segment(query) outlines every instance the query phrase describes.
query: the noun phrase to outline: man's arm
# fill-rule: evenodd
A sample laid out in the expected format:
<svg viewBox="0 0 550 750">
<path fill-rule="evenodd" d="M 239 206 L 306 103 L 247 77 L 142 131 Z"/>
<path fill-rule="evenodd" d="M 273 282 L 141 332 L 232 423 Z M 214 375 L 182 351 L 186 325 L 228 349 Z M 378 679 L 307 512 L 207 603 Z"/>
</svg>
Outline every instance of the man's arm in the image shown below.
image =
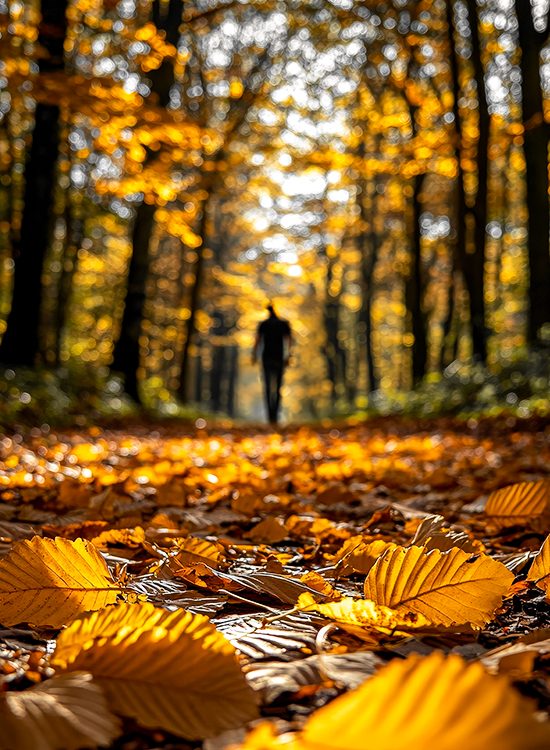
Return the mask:
<svg viewBox="0 0 550 750">
<path fill-rule="evenodd" d="M 292 341 L 292 332 L 289 324 L 288 326 L 288 331 L 285 335 L 283 340 L 284 346 L 284 362 L 285 366 L 288 366 L 290 361 Z"/>
<path fill-rule="evenodd" d="M 252 352 L 252 364 L 256 364 L 257 360 L 257 355 L 258 349 L 260 345 L 261 339 L 262 337 L 259 328 L 256 334 L 255 340 Z"/>
</svg>

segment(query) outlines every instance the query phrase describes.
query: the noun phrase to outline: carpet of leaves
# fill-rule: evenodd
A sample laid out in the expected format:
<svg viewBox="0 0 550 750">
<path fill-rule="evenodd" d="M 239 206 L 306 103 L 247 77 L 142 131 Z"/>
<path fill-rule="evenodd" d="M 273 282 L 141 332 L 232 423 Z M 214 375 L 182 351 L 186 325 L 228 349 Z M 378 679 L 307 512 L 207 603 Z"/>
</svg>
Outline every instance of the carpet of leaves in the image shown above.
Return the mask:
<svg viewBox="0 0 550 750">
<path fill-rule="evenodd" d="M 122 717 L 111 747 L 126 750 L 203 748 L 213 750 L 244 743 L 259 750 L 277 745 L 276 736 L 290 732 L 291 748 L 310 721 L 311 736 L 334 700 L 388 670 L 416 665 L 412 656 L 445 658 L 444 664 L 482 665 L 484 675 L 506 675 L 515 693 L 527 696 L 544 728 L 550 708 L 550 605 L 546 594 L 550 573 L 550 548 L 540 550 L 550 530 L 550 419 L 502 417 L 498 419 L 407 421 L 388 418 L 362 424 L 290 429 L 279 432 L 222 426 L 104 428 L 54 433 L 47 427 L 0 438 L 0 713 L 6 696 L 53 684 L 53 676 L 91 672 L 99 685 L 106 681 L 107 702 Z M 220 664 L 209 663 L 214 714 L 217 710 L 216 681 L 230 658 L 259 706 L 250 713 L 241 701 L 242 721 L 226 731 L 179 730 L 178 719 L 140 721 L 139 711 L 119 708 L 108 679 L 95 665 L 107 659 L 100 647 L 77 646 L 80 626 L 99 627 L 100 618 L 132 617 L 136 607 L 157 624 L 174 617 L 161 633 L 180 628 L 170 647 L 176 661 L 195 658 L 197 621 L 205 630 L 204 649 L 215 650 Z M 65 541 L 71 542 L 67 555 L 89 555 L 90 566 L 104 564 L 110 580 L 103 601 L 66 600 L 74 611 L 65 619 L 63 607 L 41 619 L 41 593 L 32 588 L 32 617 L 16 619 L 26 606 L 11 582 L 19 554 L 34 556 L 48 568 Z M 468 589 L 458 572 L 451 583 L 452 612 L 436 600 L 397 592 L 414 552 L 414 577 L 427 556 L 444 566 L 456 558 L 461 571 L 489 565 L 487 589 Z M 0 738 L 0 748 L 33 747 L 24 739 Z M 162 637 L 150 640 L 149 663 L 160 652 Z M 50 748 L 71 747 L 49 735 Z M 129 640 L 127 659 L 136 659 Z M 150 667 L 136 662 L 136 674 Z M 522 483 L 519 490 L 495 491 Z M 356 747 L 340 739 L 336 747 Z M 43 612 L 53 603 L 45 596 Z M 544 747 L 534 742 L 516 747 Z M 390 592 L 392 574 L 398 582 Z"/>
</svg>

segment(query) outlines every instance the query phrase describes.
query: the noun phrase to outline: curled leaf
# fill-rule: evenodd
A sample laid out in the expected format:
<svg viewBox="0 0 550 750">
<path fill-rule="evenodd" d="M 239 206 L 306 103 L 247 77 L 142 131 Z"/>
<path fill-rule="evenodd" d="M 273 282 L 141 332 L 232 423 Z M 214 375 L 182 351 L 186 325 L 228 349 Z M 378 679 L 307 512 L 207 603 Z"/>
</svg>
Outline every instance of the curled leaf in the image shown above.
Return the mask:
<svg viewBox="0 0 550 750">
<path fill-rule="evenodd" d="M 342 628 L 356 635 L 367 642 L 376 643 L 384 636 L 394 635 L 401 637 L 408 635 L 412 632 L 430 628 L 430 623 L 423 615 L 414 613 L 398 613 L 385 606 L 376 604 L 369 600 L 354 599 L 349 597 L 344 598 L 337 602 L 317 603 L 311 594 L 306 593 L 299 596 L 298 607 L 303 611 L 314 611 L 335 622 Z"/>
</svg>

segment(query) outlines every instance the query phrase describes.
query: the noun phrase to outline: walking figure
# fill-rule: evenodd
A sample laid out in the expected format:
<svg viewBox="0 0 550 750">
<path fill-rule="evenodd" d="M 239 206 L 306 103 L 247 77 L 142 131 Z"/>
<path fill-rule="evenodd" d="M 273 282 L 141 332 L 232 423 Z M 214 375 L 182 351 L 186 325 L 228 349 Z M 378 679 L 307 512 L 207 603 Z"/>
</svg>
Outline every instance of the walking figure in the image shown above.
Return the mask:
<svg viewBox="0 0 550 750">
<path fill-rule="evenodd" d="M 279 318 L 271 304 L 267 308 L 270 316 L 259 324 L 251 360 L 256 363 L 259 350 L 263 349 L 261 353 L 265 387 L 265 397 L 269 421 L 273 425 L 277 425 L 280 402 L 280 391 L 282 383 L 284 368 L 289 364 L 291 342 L 292 338 L 291 329 L 288 321 Z"/>
</svg>

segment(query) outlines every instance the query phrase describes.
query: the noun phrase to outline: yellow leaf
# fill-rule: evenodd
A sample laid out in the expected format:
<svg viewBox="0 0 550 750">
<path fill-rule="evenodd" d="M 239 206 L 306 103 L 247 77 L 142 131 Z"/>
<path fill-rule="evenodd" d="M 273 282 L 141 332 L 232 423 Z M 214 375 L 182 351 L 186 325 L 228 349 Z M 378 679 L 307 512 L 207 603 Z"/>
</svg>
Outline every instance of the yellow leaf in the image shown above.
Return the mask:
<svg viewBox="0 0 550 750">
<path fill-rule="evenodd" d="M 527 580 L 535 582 L 538 587 L 546 591 L 548 596 L 550 585 L 550 534 L 545 540 L 535 558 L 527 576 Z"/>
<path fill-rule="evenodd" d="M 255 699 L 234 657 L 234 648 L 215 628 L 206 617 L 179 610 L 172 612 L 146 604 L 123 604 L 78 619 L 60 634 L 52 661 L 52 665 L 68 671 L 82 670 L 91 672 L 106 694 L 110 706 L 116 713 L 133 718 L 146 728 L 160 728 L 191 740 L 199 740 L 239 726 L 256 717 Z"/>
<path fill-rule="evenodd" d="M 109 710 L 101 689 L 91 682 L 93 676 L 85 672 L 56 676 L 26 690 L 5 692 L 0 698 L 0 750 L 77 750 L 110 745 L 113 739 L 120 734 L 118 720 Z"/>
<path fill-rule="evenodd" d="M 533 715 L 534 705 L 513 688 L 505 677 L 488 675 L 479 663 L 467 664 L 462 657 L 436 652 L 427 657 L 411 656 L 404 660 L 394 660 L 359 688 L 337 699 L 314 713 L 300 736 L 298 746 L 312 750 L 364 750 L 368 737 L 368 747 L 374 750 L 396 750 L 400 748 L 419 750 L 516 750 L 542 750 L 550 745 L 550 725 L 538 722 Z"/>
<path fill-rule="evenodd" d="M 303 611 L 314 611 L 336 622 L 339 626 L 366 641 L 374 643 L 379 642 L 381 635 L 395 635 L 400 637 L 410 635 L 410 631 L 416 631 L 430 628 L 431 624 L 424 616 L 413 613 L 398 613 L 385 606 L 377 605 L 371 601 L 346 597 L 337 602 L 317 603 L 311 594 L 305 593 L 300 595 L 297 607 Z"/>
<path fill-rule="evenodd" d="M 9 627 L 22 622 L 33 626 L 59 628 L 83 612 L 100 609 L 115 602 L 120 588 L 112 580 L 103 557 L 89 541 L 81 539 L 74 541 L 58 537 L 54 539 L 44 539 L 36 536 L 31 539 L 18 542 L 0 564 L 0 624 Z"/>
<path fill-rule="evenodd" d="M 550 495 L 550 483 L 546 481 L 524 482 L 511 485 L 494 492 L 489 496 L 485 509 L 485 515 L 502 527 L 532 523 L 541 523 L 548 514 Z"/>
<path fill-rule="evenodd" d="M 424 547 L 413 547 L 407 548 L 398 547 L 388 552 L 376 562 L 367 577 L 364 590 L 366 598 L 401 612 L 414 612 L 422 614 L 430 620 L 432 624 L 449 626 L 470 623 L 476 626 L 483 626 L 502 603 L 502 598 L 512 584 L 514 576 L 504 565 L 484 554 L 473 560 L 469 554 L 457 548 L 444 552 L 435 549 L 428 552 Z"/>
</svg>

